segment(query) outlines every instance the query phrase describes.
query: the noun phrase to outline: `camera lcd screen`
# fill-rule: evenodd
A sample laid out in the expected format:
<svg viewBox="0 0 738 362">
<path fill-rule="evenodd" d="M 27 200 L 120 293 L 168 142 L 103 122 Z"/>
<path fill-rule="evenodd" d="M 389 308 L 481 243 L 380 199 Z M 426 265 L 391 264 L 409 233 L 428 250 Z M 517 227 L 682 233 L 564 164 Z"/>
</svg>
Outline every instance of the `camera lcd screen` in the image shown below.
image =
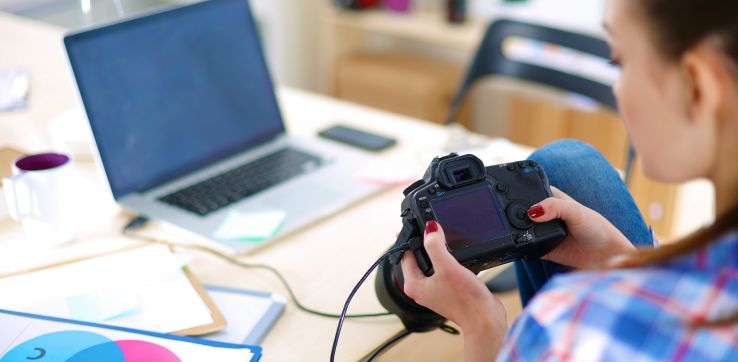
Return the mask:
<svg viewBox="0 0 738 362">
<path fill-rule="evenodd" d="M 431 202 L 431 206 L 446 235 L 448 245 L 451 250 L 461 249 L 488 241 L 507 232 L 507 228 L 500 213 L 497 201 L 493 197 L 491 190 L 487 186 L 455 194 L 444 198 L 435 199 Z"/>
</svg>

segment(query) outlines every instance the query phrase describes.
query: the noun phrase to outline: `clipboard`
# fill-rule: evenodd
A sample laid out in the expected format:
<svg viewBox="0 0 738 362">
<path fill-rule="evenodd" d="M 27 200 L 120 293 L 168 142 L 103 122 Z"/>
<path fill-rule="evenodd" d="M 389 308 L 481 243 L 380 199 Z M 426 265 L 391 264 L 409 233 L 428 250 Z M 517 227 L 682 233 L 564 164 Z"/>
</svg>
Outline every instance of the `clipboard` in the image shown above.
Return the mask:
<svg viewBox="0 0 738 362">
<path fill-rule="evenodd" d="M 6 283 L 12 278 L 24 278 L 28 279 L 41 273 L 50 274 L 51 270 L 57 273 L 61 270 L 75 268 L 83 270 L 82 264 L 95 262 L 98 266 L 104 261 L 110 261 L 115 258 L 121 258 L 124 253 L 143 253 L 148 248 L 166 248 L 168 255 L 173 255 L 173 250 L 170 245 L 163 243 L 140 243 L 110 251 L 77 258 L 73 258 L 59 262 L 4 274 L 0 274 L 0 294 L 9 295 L 2 289 L 10 284 L 13 291 L 12 283 Z M 181 266 L 181 270 L 187 282 L 201 302 L 206 306 L 210 321 L 194 326 L 168 331 L 157 331 L 159 332 L 185 336 L 197 336 L 222 330 L 226 327 L 226 320 L 203 286 L 192 274 L 186 266 Z M 59 300 L 53 301 L 45 308 L 58 313 L 41 312 L 33 309 L 29 310 L 1 304 L 6 301 L 0 300 L 0 309 L 19 310 L 32 313 L 76 320 L 81 318 L 69 318 L 62 313 Z M 86 322 L 96 322 L 108 325 L 115 325 L 119 327 L 131 327 L 126 325 L 115 324 L 108 321 L 91 321 Z M 162 254 L 166 251 L 156 250 L 157 254 Z M 191 291 L 186 291 L 182 294 L 192 295 Z M 137 328 L 132 329 L 149 330 L 151 328 Z M 178 285 L 185 286 L 181 281 Z M 28 290 L 31 294 L 36 291 Z M 40 284 L 38 280 L 35 280 L 36 284 Z M 68 282 L 67 280 L 60 283 Z"/>
</svg>

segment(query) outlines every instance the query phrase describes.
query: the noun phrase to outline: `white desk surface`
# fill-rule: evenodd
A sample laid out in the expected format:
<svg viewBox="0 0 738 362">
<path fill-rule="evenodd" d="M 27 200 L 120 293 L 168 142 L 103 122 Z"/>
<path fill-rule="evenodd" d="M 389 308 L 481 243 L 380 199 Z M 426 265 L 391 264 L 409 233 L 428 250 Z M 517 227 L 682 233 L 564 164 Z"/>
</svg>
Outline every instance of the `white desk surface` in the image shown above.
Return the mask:
<svg viewBox="0 0 738 362">
<path fill-rule="evenodd" d="M 246 261 L 266 263 L 280 270 L 290 282 L 295 292 L 305 305 L 330 312 L 340 312 L 346 297 L 357 281 L 377 257 L 391 245 L 400 227 L 399 209 L 402 187 L 390 188 L 335 215 L 275 242 L 242 259 Z M 58 113 L 79 106 L 61 47 L 62 30 L 0 12 L 0 67 L 19 66 L 32 71 L 30 104 L 27 109 L 10 113 L 0 113 L 0 146 L 13 145 L 31 152 L 50 148 L 46 127 L 48 121 Z M 386 159 L 401 158 L 414 160 L 414 167 L 421 169 L 446 141 L 447 134 L 443 128 L 421 121 L 293 89 L 281 87 L 277 92 L 289 132 L 295 135 L 311 137 L 319 130 L 338 122 L 393 136 L 399 140 L 398 146 L 379 156 Z M 111 239 L 121 240 L 118 232 L 131 216 L 114 204 L 101 182 L 92 161 L 78 161 L 76 165 L 79 190 L 85 194 L 80 200 L 77 212 L 84 221 L 73 247 L 66 250 L 34 254 L 37 260 L 109 245 Z M 298 310 L 289 302 L 285 312 L 263 343 L 265 361 L 310 361 L 328 359 L 336 325 L 335 320 L 312 316 Z M 190 270 L 205 283 L 287 294 L 275 277 L 263 271 L 240 269 L 210 256 L 196 254 Z M 338 361 L 357 360 L 401 329 L 401 324 L 394 316 L 360 321 L 352 320 L 345 322 L 338 350 Z M 437 338 L 437 342 L 409 349 L 402 359 L 437 359 L 439 350 L 452 349 L 458 353 L 462 342 L 460 337 Z M 24 245 L 22 230 L 16 222 L 0 220 L 0 266 L 13 261 L 6 252 L 19 245 Z M 351 305 L 350 312 L 383 312 L 375 296 L 372 276 L 360 290 Z M 187 237 L 176 236 L 155 224 L 142 231 L 163 236 L 177 242 L 188 242 Z"/>
</svg>

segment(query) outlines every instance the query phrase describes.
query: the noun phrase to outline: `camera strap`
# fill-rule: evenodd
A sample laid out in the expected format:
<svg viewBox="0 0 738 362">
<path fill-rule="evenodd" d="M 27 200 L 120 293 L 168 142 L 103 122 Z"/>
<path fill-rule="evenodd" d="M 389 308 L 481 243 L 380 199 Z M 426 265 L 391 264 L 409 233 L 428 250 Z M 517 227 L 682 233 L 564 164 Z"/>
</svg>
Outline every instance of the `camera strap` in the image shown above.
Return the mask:
<svg viewBox="0 0 738 362">
<path fill-rule="evenodd" d="M 420 231 L 414 218 L 406 216 L 402 219 L 403 226 L 399 234 L 395 243 L 396 246 L 405 246 L 405 250 L 409 249 L 418 248 L 422 242 Z M 389 256 L 389 260 L 392 265 L 395 265 L 400 263 L 404 250 L 403 251 L 393 253 Z"/>
</svg>

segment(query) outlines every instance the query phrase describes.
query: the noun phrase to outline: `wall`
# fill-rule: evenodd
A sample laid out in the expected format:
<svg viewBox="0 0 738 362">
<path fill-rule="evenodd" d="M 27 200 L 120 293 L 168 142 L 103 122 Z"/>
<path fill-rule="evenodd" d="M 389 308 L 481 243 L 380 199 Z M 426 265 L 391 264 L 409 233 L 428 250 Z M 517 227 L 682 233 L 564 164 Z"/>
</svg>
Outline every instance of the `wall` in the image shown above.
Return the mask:
<svg viewBox="0 0 738 362">
<path fill-rule="evenodd" d="M 606 0 L 531 0 L 522 4 L 509 4 L 502 6 L 500 0 L 473 0 L 470 4 L 470 9 L 472 13 L 488 18 L 496 16 L 510 16 L 539 22 L 572 30 L 594 34 L 604 34 L 601 25 Z"/>
<path fill-rule="evenodd" d="M 251 0 L 252 7 L 260 27 L 264 41 L 267 59 L 273 76 L 277 83 L 307 89 L 316 90 L 318 82 L 319 38 L 319 26 L 321 19 L 321 7 L 329 0 Z"/>
<path fill-rule="evenodd" d="M 318 73 L 322 38 L 320 30 L 325 21 L 325 7 L 330 6 L 330 0 L 250 0 L 262 28 L 267 56 L 273 75 L 278 83 L 318 91 L 320 82 Z M 568 29 L 602 35 L 601 23 L 605 0 L 533 0 L 528 3 L 502 6 L 502 0 L 472 0 L 469 4 L 469 15 L 484 18 L 507 16 L 540 22 Z M 417 53 L 431 55 L 441 59 L 458 60 L 445 49 L 428 49 L 419 44 L 408 43 L 401 46 L 407 50 Z M 442 10 L 442 0 L 415 0 L 415 6 L 424 10 Z"/>
</svg>

